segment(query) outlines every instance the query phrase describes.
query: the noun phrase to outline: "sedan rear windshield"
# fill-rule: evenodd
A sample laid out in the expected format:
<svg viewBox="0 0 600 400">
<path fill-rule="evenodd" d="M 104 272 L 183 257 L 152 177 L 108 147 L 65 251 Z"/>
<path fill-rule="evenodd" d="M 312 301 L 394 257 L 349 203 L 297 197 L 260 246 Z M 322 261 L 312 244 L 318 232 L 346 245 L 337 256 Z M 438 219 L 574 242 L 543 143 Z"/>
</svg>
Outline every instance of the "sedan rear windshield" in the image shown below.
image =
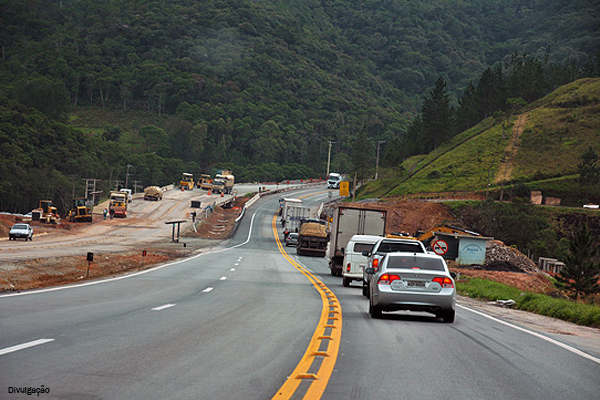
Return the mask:
<svg viewBox="0 0 600 400">
<path fill-rule="evenodd" d="M 13 226 L 13 229 L 27 229 L 28 227 L 28 225 L 24 224 L 17 224 Z"/>
<path fill-rule="evenodd" d="M 385 243 L 384 241 L 379 247 L 377 253 L 405 252 L 420 253 L 424 253 L 422 247 L 417 243 L 414 244 L 393 242 Z"/>
<path fill-rule="evenodd" d="M 437 271 L 445 271 L 444 264 L 441 259 L 429 258 L 425 258 L 406 256 L 393 256 L 388 256 L 388 261 L 387 268 L 410 269 L 432 270 Z"/>
</svg>

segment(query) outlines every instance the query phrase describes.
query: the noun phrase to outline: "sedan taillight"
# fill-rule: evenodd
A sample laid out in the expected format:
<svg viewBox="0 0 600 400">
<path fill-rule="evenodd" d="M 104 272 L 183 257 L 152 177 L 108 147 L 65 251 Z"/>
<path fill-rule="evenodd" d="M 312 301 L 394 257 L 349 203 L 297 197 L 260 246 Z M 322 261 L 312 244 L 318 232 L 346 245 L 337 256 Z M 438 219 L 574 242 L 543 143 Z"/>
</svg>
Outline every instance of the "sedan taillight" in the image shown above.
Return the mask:
<svg viewBox="0 0 600 400">
<path fill-rule="evenodd" d="M 378 284 L 385 285 L 390 285 L 393 281 L 397 280 L 401 280 L 401 279 L 398 275 L 384 274 L 379 278 L 378 283 Z"/>
<path fill-rule="evenodd" d="M 442 288 L 453 288 L 454 286 L 453 282 L 450 278 L 446 277 L 436 277 L 431 281 L 439 283 Z"/>
</svg>

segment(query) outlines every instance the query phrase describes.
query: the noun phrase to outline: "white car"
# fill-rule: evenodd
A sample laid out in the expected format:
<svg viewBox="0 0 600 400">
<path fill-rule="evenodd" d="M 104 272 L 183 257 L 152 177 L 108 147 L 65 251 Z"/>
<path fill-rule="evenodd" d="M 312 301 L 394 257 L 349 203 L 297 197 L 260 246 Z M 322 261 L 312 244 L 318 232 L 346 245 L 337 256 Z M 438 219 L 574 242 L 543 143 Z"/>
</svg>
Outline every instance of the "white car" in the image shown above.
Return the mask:
<svg viewBox="0 0 600 400">
<path fill-rule="evenodd" d="M 433 313 L 437 318 L 441 318 L 446 322 L 451 323 L 455 321 L 456 293 L 455 282 L 443 257 L 431 254 L 409 253 L 388 253 L 380 262 L 379 271 L 375 272 L 373 266 L 366 269 L 373 275 L 369 287 L 369 312 L 372 318 L 380 318 L 383 311 L 394 311 L 403 310 Z"/>
<path fill-rule="evenodd" d="M 12 226 L 9 232 L 9 240 L 16 240 L 17 238 L 21 238 L 31 241 L 33 233 L 33 228 L 29 224 L 23 223 L 17 223 Z"/>
</svg>

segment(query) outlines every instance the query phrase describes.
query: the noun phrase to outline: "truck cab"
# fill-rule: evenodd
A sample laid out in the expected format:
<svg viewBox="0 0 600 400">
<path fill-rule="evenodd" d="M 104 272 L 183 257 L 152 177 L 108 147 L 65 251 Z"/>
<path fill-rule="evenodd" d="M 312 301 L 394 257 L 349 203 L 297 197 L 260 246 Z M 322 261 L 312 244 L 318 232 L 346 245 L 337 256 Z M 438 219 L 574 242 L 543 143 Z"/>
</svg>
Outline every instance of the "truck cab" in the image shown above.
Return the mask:
<svg viewBox="0 0 600 400">
<path fill-rule="evenodd" d="M 339 189 L 340 187 L 340 182 L 342 181 L 342 177 L 341 174 L 337 173 L 330 173 L 328 177 L 327 186 L 328 189 Z"/>
</svg>

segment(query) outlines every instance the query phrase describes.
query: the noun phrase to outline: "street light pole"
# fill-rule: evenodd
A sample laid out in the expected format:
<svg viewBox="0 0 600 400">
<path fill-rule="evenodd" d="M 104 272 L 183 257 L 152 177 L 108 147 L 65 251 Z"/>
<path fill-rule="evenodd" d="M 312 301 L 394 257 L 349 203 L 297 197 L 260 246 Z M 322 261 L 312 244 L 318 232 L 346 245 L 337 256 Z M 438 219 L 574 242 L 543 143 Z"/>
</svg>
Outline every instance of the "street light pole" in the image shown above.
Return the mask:
<svg viewBox="0 0 600 400">
<path fill-rule="evenodd" d="M 377 148 L 376 165 L 375 180 L 379 179 L 378 178 L 379 159 L 380 151 L 380 144 L 387 142 L 385 141 L 378 141 Z"/>
<path fill-rule="evenodd" d="M 336 142 L 332 141 L 329 141 L 329 148 L 328 153 L 327 168 L 326 179 L 328 179 L 330 170 L 330 166 L 331 150 L 332 144 Z"/>
</svg>

